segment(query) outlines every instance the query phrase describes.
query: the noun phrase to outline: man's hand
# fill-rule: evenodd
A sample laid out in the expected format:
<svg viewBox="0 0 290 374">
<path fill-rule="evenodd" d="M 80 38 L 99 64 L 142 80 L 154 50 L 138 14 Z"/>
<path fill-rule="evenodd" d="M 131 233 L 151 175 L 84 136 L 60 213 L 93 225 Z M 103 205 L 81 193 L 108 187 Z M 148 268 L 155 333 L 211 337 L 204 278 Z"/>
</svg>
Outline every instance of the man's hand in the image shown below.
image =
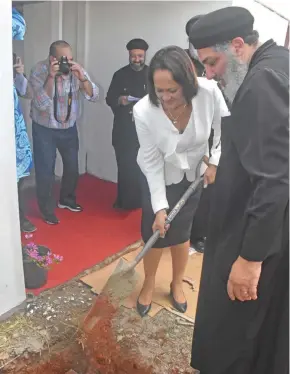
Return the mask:
<svg viewBox="0 0 290 374">
<path fill-rule="evenodd" d="M 69 62 L 71 66 L 71 70 L 74 75 L 75 75 L 78 80 L 83 81 L 86 79 L 85 74 L 84 76 L 84 71 L 82 67 L 82 66 L 77 63 L 73 61 L 69 61 Z"/>
<path fill-rule="evenodd" d="M 53 78 L 55 78 L 55 77 L 59 72 L 59 63 L 57 59 L 55 57 L 54 59 L 51 63 L 50 61 L 49 70 L 49 76 Z"/>
<path fill-rule="evenodd" d="M 232 266 L 227 285 L 227 291 L 231 300 L 239 299 L 237 300 L 242 301 L 256 300 L 258 297 L 257 293 L 257 289 L 261 273 L 262 266 L 262 262 L 256 262 L 248 261 L 239 256 Z"/>
<path fill-rule="evenodd" d="M 24 66 L 22 62 L 20 57 L 17 57 L 16 59 L 16 63 L 17 64 L 13 65 L 13 67 L 15 70 L 17 74 L 19 74 L 23 75 L 24 73 Z"/>
<path fill-rule="evenodd" d="M 204 174 L 204 187 L 207 187 L 207 185 L 212 184 L 215 182 L 216 173 L 217 167 L 215 165 L 209 164 L 209 165 L 206 170 Z"/>
<path fill-rule="evenodd" d="M 120 96 L 118 101 L 120 105 L 121 105 L 125 106 L 129 104 L 128 97 L 129 96 Z"/>
</svg>

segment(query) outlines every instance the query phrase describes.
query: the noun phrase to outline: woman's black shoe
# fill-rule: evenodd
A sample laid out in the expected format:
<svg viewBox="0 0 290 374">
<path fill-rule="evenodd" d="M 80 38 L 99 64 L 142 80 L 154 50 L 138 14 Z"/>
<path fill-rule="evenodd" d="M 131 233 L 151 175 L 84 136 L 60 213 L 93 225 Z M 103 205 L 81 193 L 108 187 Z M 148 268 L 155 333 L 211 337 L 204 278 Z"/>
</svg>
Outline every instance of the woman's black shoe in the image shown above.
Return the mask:
<svg viewBox="0 0 290 374">
<path fill-rule="evenodd" d="M 172 299 L 173 305 L 175 309 L 182 313 L 185 313 L 187 309 L 187 301 L 184 303 L 178 303 L 175 299 L 173 295 L 172 286 L 171 284 L 170 287 L 170 295 Z"/>
<path fill-rule="evenodd" d="M 147 315 L 151 309 L 151 303 L 148 305 L 144 305 L 139 303 L 139 300 L 137 300 L 137 310 L 140 316 L 143 317 Z"/>
</svg>

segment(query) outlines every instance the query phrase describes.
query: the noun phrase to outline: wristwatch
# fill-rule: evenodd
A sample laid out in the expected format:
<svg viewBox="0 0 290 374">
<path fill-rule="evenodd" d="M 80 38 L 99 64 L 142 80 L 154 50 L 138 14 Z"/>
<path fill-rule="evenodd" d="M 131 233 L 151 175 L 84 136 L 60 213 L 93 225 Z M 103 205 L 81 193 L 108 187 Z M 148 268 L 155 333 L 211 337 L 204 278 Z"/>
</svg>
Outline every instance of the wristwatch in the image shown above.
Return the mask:
<svg viewBox="0 0 290 374">
<path fill-rule="evenodd" d="M 89 80 L 88 79 L 87 77 L 86 77 L 82 80 L 79 81 L 83 83 Z"/>
</svg>

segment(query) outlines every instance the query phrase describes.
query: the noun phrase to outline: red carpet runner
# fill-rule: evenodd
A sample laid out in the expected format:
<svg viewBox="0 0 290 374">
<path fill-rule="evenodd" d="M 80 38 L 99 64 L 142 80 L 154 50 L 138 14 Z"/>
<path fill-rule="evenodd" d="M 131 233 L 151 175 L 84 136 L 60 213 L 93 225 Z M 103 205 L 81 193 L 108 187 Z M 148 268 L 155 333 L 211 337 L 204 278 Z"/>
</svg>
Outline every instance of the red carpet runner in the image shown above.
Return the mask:
<svg viewBox="0 0 290 374">
<path fill-rule="evenodd" d="M 141 215 L 140 211 L 126 212 L 118 212 L 111 208 L 116 196 L 116 184 L 103 181 L 89 175 L 85 175 L 80 178 L 77 195 L 79 204 L 83 205 L 84 211 L 80 213 L 75 213 L 57 208 L 56 213 L 60 221 L 60 225 L 52 226 L 48 225 L 40 218 L 36 202 L 34 196 L 29 204 L 29 217 L 37 227 L 32 239 L 37 244 L 49 247 L 53 253 L 61 255 L 65 258 L 61 264 L 54 264 L 49 273 L 47 284 L 41 289 L 32 291 L 36 294 L 45 289 L 54 287 L 63 283 L 71 279 L 83 271 L 99 263 L 109 256 L 113 255 L 140 238 L 140 221 Z"/>
</svg>

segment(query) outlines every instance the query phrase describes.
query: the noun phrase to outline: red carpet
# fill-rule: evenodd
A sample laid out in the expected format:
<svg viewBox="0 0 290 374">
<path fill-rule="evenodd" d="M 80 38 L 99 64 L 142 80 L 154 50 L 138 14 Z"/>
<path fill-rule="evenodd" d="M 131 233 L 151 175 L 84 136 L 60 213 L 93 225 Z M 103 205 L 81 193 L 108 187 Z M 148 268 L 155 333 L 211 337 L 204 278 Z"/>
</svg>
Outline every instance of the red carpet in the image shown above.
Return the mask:
<svg viewBox="0 0 290 374">
<path fill-rule="evenodd" d="M 48 225 L 40 218 L 34 194 L 29 204 L 29 217 L 33 223 L 37 226 L 37 230 L 34 234 L 32 240 L 37 244 L 49 247 L 53 253 L 61 255 L 65 258 L 60 264 L 54 264 L 49 273 L 47 284 L 41 289 L 32 291 L 36 294 L 45 289 L 54 287 L 63 283 L 71 279 L 83 271 L 99 263 L 109 256 L 113 255 L 140 238 L 140 224 L 141 212 L 137 211 L 121 213 L 114 210 L 112 206 L 116 196 L 116 184 L 103 181 L 89 175 L 85 175 L 80 178 L 77 195 L 78 201 L 83 207 L 84 211 L 80 213 L 73 213 L 67 210 L 57 209 L 56 213 L 60 221 L 60 225 L 52 226 Z"/>
</svg>

